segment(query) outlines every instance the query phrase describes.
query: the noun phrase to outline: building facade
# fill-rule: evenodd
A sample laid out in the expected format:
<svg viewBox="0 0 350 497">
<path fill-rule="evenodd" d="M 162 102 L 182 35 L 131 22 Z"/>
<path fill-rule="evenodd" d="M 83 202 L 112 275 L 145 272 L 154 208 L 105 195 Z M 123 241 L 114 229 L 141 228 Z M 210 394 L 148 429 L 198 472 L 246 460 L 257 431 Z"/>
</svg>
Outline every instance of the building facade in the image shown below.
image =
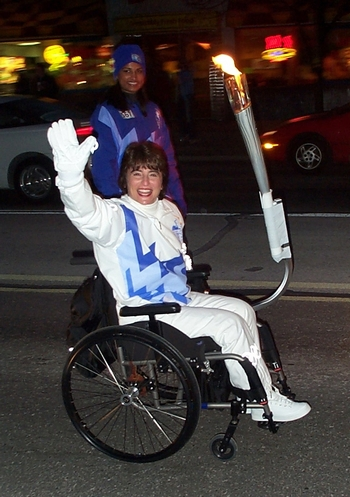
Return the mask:
<svg viewBox="0 0 350 497">
<path fill-rule="evenodd" d="M 57 80 L 61 88 L 72 89 L 83 86 L 92 88 L 111 82 L 109 63 L 111 51 L 105 3 L 92 0 L 62 0 L 53 2 L 49 0 L 44 0 L 37 2 L 26 0 L 15 2 L 8 2 L 0 0 L 0 93 L 7 93 L 15 91 L 16 82 L 20 73 L 26 73 L 30 78 L 37 62 L 45 62 L 48 69 Z"/>
<path fill-rule="evenodd" d="M 48 70 L 53 74 L 64 91 L 102 88 L 113 83 L 111 55 L 113 46 L 123 40 L 138 42 L 145 51 L 149 68 L 148 75 L 150 92 L 154 91 L 160 78 L 166 74 L 172 95 L 176 100 L 177 76 L 180 63 L 186 61 L 193 73 L 199 107 L 209 109 L 210 103 L 209 75 L 211 69 L 211 57 L 221 50 L 232 54 L 239 69 L 246 73 L 251 87 L 310 85 L 320 82 L 339 81 L 346 83 L 350 76 L 350 4 L 337 0 L 286 2 L 282 0 L 163 0 L 108 0 L 98 2 L 94 0 L 43 0 L 39 3 L 26 0 L 11 3 L 1 0 L 0 35 L 0 93 L 13 92 L 20 72 L 31 72 L 37 62 L 46 62 Z"/>
</svg>

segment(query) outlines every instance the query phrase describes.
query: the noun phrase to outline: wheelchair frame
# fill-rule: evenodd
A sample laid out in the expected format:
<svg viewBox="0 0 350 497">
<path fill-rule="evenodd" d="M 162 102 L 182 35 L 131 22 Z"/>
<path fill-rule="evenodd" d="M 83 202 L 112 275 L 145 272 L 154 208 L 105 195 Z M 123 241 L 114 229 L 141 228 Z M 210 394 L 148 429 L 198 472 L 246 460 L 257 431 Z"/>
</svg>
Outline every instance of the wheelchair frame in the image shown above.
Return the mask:
<svg viewBox="0 0 350 497">
<path fill-rule="evenodd" d="M 158 314 L 181 312 L 181 307 L 174 302 L 136 307 L 122 307 L 120 315 L 135 317 L 135 324 L 119 326 L 108 316 L 109 321 L 112 325 L 96 330 L 80 340 L 68 356 L 62 375 L 62 396 L 67 413 L 78 432 L 93 446 L 109 456 L 130 462 L 153 462 L 170 456 L 179 450 L 188 442 L 196 428 L 201 410 L 212 409 L 230 409 L 231 418 L 225 431 L 214 436 L 210 442 L 211 453 L 220 460 L 227 460 L 236 456 L 237 446 L 233 436 L 238 426 L 241 414 L 250 413 L 252 409 L 263 409 L 265 421 L 257 424 L 273 433 L 277 432 L 279 425 L 274 422 L 262 384 L 256 370 L 248 359 L 235 354 L 222 354 L 219 347 L 209 338 L 191 339 L 176 329 L 156 319 Z M 266 323 L 258 322 L 263 358 L 276 379 L 275 383 L 284 395 L 295 398 L 288 385 L 271 331 Z M 225 359 L 237 360 L 246 373 L 251 387 L 248 392 L 230 387 L 227 369 L 221 367 Z M 211 267 L 202 265 L 187 273 L 189 284 L 205 292 L 209 292 L 208 278 Z M 93 255 L 86 252 L 74 251 L 71 263 L 76 264 L 93 262 Z M 149 316 L 149 321 L 137 322 L 137 316 Z"/>
</svg>

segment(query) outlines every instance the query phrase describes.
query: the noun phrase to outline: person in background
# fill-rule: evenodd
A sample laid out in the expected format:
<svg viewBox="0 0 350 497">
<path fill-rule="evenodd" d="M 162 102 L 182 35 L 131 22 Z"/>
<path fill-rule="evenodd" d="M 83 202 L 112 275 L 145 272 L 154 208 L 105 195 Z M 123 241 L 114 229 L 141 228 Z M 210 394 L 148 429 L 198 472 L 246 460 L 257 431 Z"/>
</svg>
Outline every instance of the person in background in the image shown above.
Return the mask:
<svg viewBox="0 0 350 497">
<path fill-rule="evenodd" d="M 187 255 L 183 240 L 184 219 L 176 205 L 164 197 L 169 176 L 169 170 L 166 155 L 159 145 L 146 141 L 128 144 L 121 162 L 119 183 L 122 193 L 121 198 L 105 199 L 93 194 L 83 172 L 91 152 L 95 152 L 98 144 L 92 135 L 79 145 L 72 120 L 62 120 L 52 124 L 48 132 L 48 140 L 53 150 L 54 166 L 58 174 L 57 183 L 67 216 L 73 224 L 93 245 L 95 257 L 101 271 L 113 290 L 118 313 L 122 306 L 141 306 L 152 303 L 177 302 L 181 307 L 181 313 L 159 315 L 158 319 L 172 325 L 191 338 L 210 336 L 221 348 L 223 353 L 235 353 L 247 358 L 256 369 L 265 390 L 275 422 L 287 422 L 302 418 L 310 412 L 311 408 L 307 402 L 295 402 L 282 395 L 272 384 L 271 377 L 261 354 L 255 311 L 246 301 L 237 298 L 193 292 L 187 285 L 186 270 Z M 249 391 L 251 386 L 243 369 L 236 360 L 225 360 L 232 386 Z M 263 408 L 258 407 L 251 410 L 251 416 L 254 421 L 264 421 Z M 131 319 L 119 316 L 120 324 L 127 324 Z"/>
<path fill-rule="evenodd" d="M 178 110 L 180 134 L 180 141 L 188 141 L 193 144 L 196 140 L 196 135 L 194 115 L 194 81 L 192 72 L 187 62 L 183 61 L 180 64 L 180 69 L 178 73 L 178 94 L 177 98 L 178 102 Z"/>
<path fill-rule="evenodd" d="M 36 64 L 34 77 L 31 82 L 31 94 L 39 98 L 42 97 L 46 97 L 50 98 L 57 99 L 59 95 L 59 88 L 56 81 L 54 77 L 47 72 L 46 68 L 46 64 L 41 62 Z"/>
<path fill-rule="evenodd" d="M 29 72 L 26 70 L 22 69 L 22 70 L 17 71 L 18 76 L 15 85 L 15 94 L 28 95 L 32 94 L 31 93 L 31 81 Z"/>
<path fill-rule="evenodd" d="M 158 105 L 148 99 L 145 91 L 146 71 L 145 55 L 139 45 L 129 44 L 122 44 L 113 52 L 115 85 L 110 88 L 103 102 L 97 106 L 91 117 L 91 124 L 94 130 L 93 134 L 97 139 L 99 146 L 92 158 L 91 173 L 95 189 L 106 198 L 118 197 L 122 193 L 118 183 L 121 159 L 128 144 L 147 140 L 156 143 L 164 149 L 169 165 L 169 181 L 166 195 L 177 204 L 184 216 L 187 212 L 187 208 L 182 185 L 177 168 L 177 164 L 168 128 Z"/>
</svg>

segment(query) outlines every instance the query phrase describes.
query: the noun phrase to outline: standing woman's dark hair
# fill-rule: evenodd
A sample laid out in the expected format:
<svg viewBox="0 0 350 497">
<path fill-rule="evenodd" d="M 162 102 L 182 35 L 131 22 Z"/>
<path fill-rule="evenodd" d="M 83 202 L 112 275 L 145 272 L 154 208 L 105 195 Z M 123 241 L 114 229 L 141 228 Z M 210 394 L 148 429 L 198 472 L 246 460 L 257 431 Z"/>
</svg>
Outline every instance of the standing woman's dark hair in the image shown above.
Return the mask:
<svg viewBox="0 0 350 497">
<path fill-rule="evenodd" d="M 162 189 L 159 196 L 159 199 L 164 198 L 168 183 L 169 171 L 167 159 L 165 152 L 160 146 L 152 142 L 146 141 L 141 143 L 135 142 L 128 145 L 124 153 L 121 163 L 120 174 L 118 182 L 123 194 L 127 194 L 127 183 L 126 178 L 128 170 L 134 171 L 141 169 L 148 169 L 160 172 L 162 176 Z"/>
<path fill-rule="evenodd" d="M 113 106 L 120 111 L 125 112 L 129 110 L 132 104 L 136 104 L 139 105 L 141 111 L 144 116 L 147 116 L 147 111 L 146 107 L 149 100 L 144 86 L 134 95 L 127 95 L 122 89 L 118 80 L 117 80 L 115 84 L 106 91 L 105 97 L 105 101 L 109 104 Z"/>
</svg>

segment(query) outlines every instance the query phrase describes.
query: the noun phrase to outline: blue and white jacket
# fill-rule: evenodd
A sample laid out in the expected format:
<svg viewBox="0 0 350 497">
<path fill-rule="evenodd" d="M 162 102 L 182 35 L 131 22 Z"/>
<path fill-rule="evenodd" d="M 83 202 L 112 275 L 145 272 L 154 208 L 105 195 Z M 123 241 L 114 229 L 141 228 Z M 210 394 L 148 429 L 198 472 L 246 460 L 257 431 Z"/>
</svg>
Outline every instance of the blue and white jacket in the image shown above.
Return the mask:
<svg viewBox="0 0 350 497">
<path fill-rule="evenodd" d="M 177 206 L 166 199 L 158 200 L 153 204 L 145 206 L 133 200 L 127 195 L 117 198 L 107 200 L 93 194 L 89 185 L 83 178 L 73 186 L 68 186 L 58 178 L 56 182 L 60 190 L 62 200 L 65 206 L 65 211 L 70 220 L 85 237 L 93 243 L 94 254 L 101 271 L 113 289 L 118 309 L 123 305 L 140 306 L 148 303 L 177 302 L 181 305 L 186 305 L 189 301 L 188 294 L 190 289 L 187 285 L 186 270 L 183 252 L 183 218 Z"/>
<path fill-rule="evenodd" d="M 107 198 L 120 196 L 121 192 L 118 183 L 121 159 L 126 147 L 132 142 L 151 141 L 156 143 L 163 148 L 167 156 L 169 168 L 169 178 L 167 194 L 179 207 L 183 215 L 186 215 L 187 209 L 182 186 L 178 171 L 173 148 L 169 132 L 159 107 L 154 102 L 148 102 L 145 117 L 136 103 L 130 105 L 130 109 L 124 112 L 120 111 L 113 106 L 106 103 L 97 106 L 91 117 L 91 124 L 97 137 L 99 146 L 92 158 L 92 176 L 97 190 Z"/>
</svg>

